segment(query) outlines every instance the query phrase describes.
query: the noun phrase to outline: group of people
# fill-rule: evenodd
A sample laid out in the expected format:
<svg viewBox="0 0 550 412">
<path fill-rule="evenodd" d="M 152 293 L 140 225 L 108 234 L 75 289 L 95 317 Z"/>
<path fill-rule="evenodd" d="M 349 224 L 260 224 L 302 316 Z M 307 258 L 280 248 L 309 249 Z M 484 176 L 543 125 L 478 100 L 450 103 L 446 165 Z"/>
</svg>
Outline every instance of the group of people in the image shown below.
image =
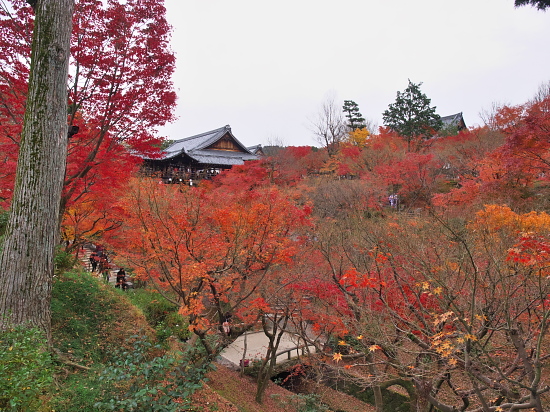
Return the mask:
<svg viewBox="0 0 550 412">
<path fill-rule="evenodd" d="M 398 206 L 399 199 L 397 194 L 390 194 L 388 198 L 390 206 L 390 207 L 395 208 L 399 207 Z"/>
<path fill-rule="evenodd" d="M 96 272 L 96 271 L 102 275 L 106 284 L 110 279 L 110 275 L 111 265 L 109 261 L 105 252 L 100 249 L 91 253 L 89 258 L 91 267 L 91 273 Z"/>
<path fill-rule="evenodd" d="M 97 251 L 93 251 L 90 255 L 89 259 L 92 273 L 96 271 L 101 274 L 105 283 L 109 283 L 110 279 L 112 266 L 111 265 L 106 254 L 102 249 L 98 249 Z M 122 267 L 117 273 L 115 287 L 124 290 L 128 290 L 129 284 L 126 278 L 126 272 Z"/>
</svg>

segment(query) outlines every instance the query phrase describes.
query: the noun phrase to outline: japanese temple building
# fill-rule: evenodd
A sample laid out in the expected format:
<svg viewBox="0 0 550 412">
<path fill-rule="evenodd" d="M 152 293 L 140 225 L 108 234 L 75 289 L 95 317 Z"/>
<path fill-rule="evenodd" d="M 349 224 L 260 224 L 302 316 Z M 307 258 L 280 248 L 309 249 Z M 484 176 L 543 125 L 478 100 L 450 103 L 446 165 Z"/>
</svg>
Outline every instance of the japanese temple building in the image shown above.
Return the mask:
<svg viewBox="0 0 550 412">
<path fill-rule="evenodd" d="M 159 158 L 145 158 L 142 168 L 142 173 L 147 176 L 157 177 L 166 183 L 182 183 L 191 184 L 195 181 L 211 177 L 235 165 L 241 165 L 248 160 L 256 160 L 260 158 L 257 145 L 252 148 L 254 152 L 239 142 L 232 133 L 230 125 L 224 127 L 175 141 L 164 150 Z"/>
<path fill-rule="evenodd" d="M 458 132 L 462 130 L 467 129 L 467 127 L 464 120 L 462 112 L 451 115 L 442 117 L 441 118 L 443 125 L 443 127 L 456 127 Z"/>
</svg>

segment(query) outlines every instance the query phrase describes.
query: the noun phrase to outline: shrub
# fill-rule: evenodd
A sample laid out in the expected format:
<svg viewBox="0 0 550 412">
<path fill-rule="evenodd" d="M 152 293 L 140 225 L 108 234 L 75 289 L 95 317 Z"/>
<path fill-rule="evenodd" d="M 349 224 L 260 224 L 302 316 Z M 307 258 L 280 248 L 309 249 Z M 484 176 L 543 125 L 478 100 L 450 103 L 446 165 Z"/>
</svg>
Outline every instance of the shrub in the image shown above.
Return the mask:
<svg viewBox="0 0 550 412">
<path fill-rule="evenodd" d="M 9 216 L 9 211 L 5 210 L 0 210 L 0 235 L 4 235 L 6 227 L 8 222 Z"/>
<path fill-rule="evenodd" d="M 178 307 L 160 295 L 158 292 L 145 289 L 137 289 L 134 293 L 129 296 L 132 302 L 142 310 L 150 325 L 155 328 L 157 339 L 163 343 L 169 336 L 176 336 L 179 340 L 184 341 L 188 339 L 190 335 L 187 320 L 178 313 Z"/>
<path fill-rule="evenodd" d="M 53 377 L 53 371 L 51 357 L 48 351 L 47 342 L 43 332 L 34 327 L 17 326 L 3 331 L 0 337 L 0 411 L 22 411 L 39 410 L 42 403 L 40 397 L 51 385 Z"/>
<path fill-rule="evenodd" d="M 64 378 L 61 385 L 59 385 L 57 391 L 51 401 L 52 410 L 58 411 L 69 412 L 89 411 L 93 410 L 93 404 L 99 399 L 103 399 L 104 394 L 111 391 L 110 382 L 103 382 L 99 380 L 100 371 L 103 370 L 103 365 L 95 363 L 93 369 L 85 373 L 74 371 Z"/>
<path fill-rule="evenodd" d="M 127 337 L 135 334 L 137 330 L 152 337 L 154 333 L 148 326 L 143 314 L 129 302 L 128 295 L 102 283 L 88 273 L 74 271 L 59 275 L 54 280 L 52 291 L 52 334 L 54 346 L 76 363 L 93 368 L 85 372 L 62 364 L 58 371 L 57 379 L 62 380 L 50 402 L 53 410 L 67 412 L 87 411 L 94 410 L 93 405 L 113 392 L 111 382 L 99 378 L 106 365 L 118 360 L 118 353 L 124 350 L 130 352 L 133 348 L 132 343 L 127 341 Z"/>
<path fill-rule="evenodd" d="M 177 312 L 178 307 L 160 295 L 157 291 L 145 289 L 137 289 L 130 297 L 131 301 L 142 310 L 148 321 L 153 327 L 165 321 L 166 318 L 170 313 Z"/>
<path fill-rule="evenodd" d="M 3 248 L 4 236 L 9 216 L 9 212 L 8 211 L 0 210 L 0 250 L 1 252 Z"/>
<path fill-rule="evenodd" d="M 320 395 L 314 394 L 295 394 L 290 396 L 283 399 L 280 395 L 275 394 L 271 396 L 282 406 L 282 407 L 295 410 L 298 412 L 327 412 L 331 410 L 326 405 L 321 402 Z"/>
<path fill-rule="evenodd" d="M 185 319 L 177 312 L 172 312 L 166 316 L 165 320 L 159 324 L 155 327 L 157 339 L 162 342 L 171 336 L 177 337 L 180 341 L 186 341 L 190 336 L 189 326 Z"/>
<path fill-rule="evenodd" d="M 54 257 L 54 271 L 56 275 L 60 274 L 67 271 L 73 267 L 75 263 L 75 259 L 72 254 L 58 248 Z"/>
<path fill-rule="evenodd" d="M 103 399 L 93 406 L 101 410 L 134 411 L 160 411 L 173 412 L 181 410 L 189 406 L 190 396 L 201 387 L 205 375 L 210 368 L 210 364 L 206 361 L 207 357 L 196 349 L 190 348 L 184 353 L 177 353 L 173 355 L 151 356 L 156 351 L 160 351 L 160 347 L 154 346 L 145 339 L 134 336 L 133 347 L 131 351 L 120 350 L 117 354 L 116 361 L 104 369 L 100 377 L 104 387 L 110 387 L 112 391 L 103 395 Z"/>
<path fill-rule="evenodd" d="M 114 308 L 116 301 L 113 293 L 109 293 L 104 290 L 96 279 L 84 272 L 73 272 L 64 274 L 55 278 L 52 289 L 52 323 L 54 346 L 63 352 L 68 353 L 82 361 L 100 361 L 109 355 L 109 349 L 105 343 L 105 338 L 99 333 L 108 325 L 112 325 L 115 318 Z"/>
</svg>

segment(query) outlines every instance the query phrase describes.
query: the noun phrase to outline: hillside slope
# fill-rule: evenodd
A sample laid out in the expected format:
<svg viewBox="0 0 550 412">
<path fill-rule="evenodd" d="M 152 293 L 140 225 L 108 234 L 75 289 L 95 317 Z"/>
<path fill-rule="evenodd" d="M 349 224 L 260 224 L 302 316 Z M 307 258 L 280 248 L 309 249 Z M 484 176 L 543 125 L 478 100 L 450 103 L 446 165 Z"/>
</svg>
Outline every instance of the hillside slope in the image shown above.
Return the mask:
<svg viewBox="0 0 550 412">
<path fill-rule="evenodd" d="M 193 398 L 193 405 L 202 407 L 206 411 L 235 412 L 280 412 L 297 411 L 304 402 L 299 396 L 271 382 L 266 389 L 263 406 L 258 404 L 254 400 L 256 388 L 253 378 L 246 376 L 241 377 L 239 373 L 218 364 L 216 370 L 209 373 L 207 383 L 204 388 L 196 393 Z M 310 401 L 316 400 L 329 407 L 331 411 L 352 412 L 366 412 L 375 411 L 374 407 L 355 398 L 324 386 L 316 386 L 313 382 L 308 382 L 303 386 L 304 392 L 319 395 L 316 399 L 310 397 Z"/>
</svg>

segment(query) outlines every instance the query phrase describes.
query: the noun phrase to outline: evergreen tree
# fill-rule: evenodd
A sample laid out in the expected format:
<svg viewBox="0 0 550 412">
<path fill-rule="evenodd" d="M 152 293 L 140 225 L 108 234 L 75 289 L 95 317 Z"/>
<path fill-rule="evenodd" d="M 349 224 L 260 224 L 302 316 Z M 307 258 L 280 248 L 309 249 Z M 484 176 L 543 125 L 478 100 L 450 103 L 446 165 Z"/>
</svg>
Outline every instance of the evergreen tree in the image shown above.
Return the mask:
<svg viewBox="0 0 550 412">
<path fill-rule="evenodd" d="M 363 117 L 359 110 L 358 104 L 351 100 L 345 100 L 344 103 L 343 110 L 348 121 L 346 125 L 349 129 L 353 131 L 358 129 L 362 129 L 366 127 L 366 121 Z"/>
<path fill-rule="evenodd" d="M 518 7 L 526 5 L 530 5 L 540 10 L 545 10 L 545 9 L 550 7 L 550 0 L 515 0 L 515 7 Z"/>
<path fill-rule="evenodd" d="M 403 93 L 398 91 L 395 103 L 389 105 L 388 109 L 383 114 L 384 125 L 388 126 L 407 140 L 409 152 L 411 148 L 411 142 L 423 138 L 430 138 L 438 130 L 442 127 L 442 122 L 440 117 L 436 112 L 436 107 L 430 107 L 431 100 L 419 90 L 422 83 L 414 84 L 409 80 L 408 86 Z"/>
</svg>

